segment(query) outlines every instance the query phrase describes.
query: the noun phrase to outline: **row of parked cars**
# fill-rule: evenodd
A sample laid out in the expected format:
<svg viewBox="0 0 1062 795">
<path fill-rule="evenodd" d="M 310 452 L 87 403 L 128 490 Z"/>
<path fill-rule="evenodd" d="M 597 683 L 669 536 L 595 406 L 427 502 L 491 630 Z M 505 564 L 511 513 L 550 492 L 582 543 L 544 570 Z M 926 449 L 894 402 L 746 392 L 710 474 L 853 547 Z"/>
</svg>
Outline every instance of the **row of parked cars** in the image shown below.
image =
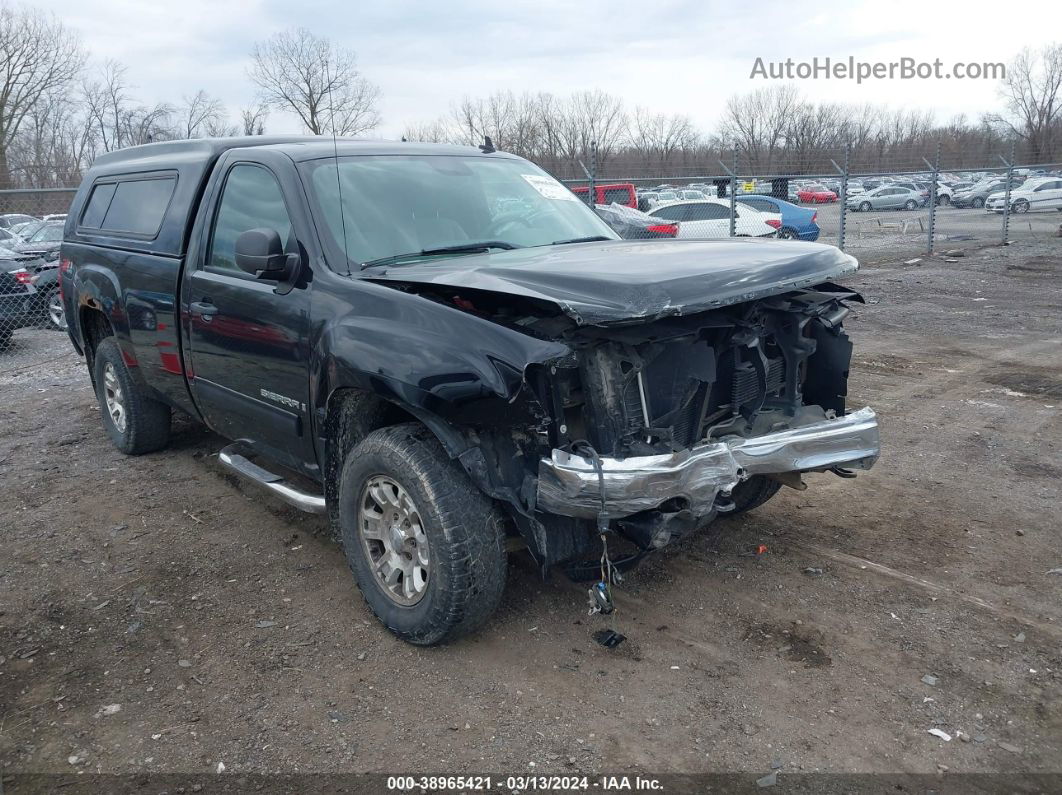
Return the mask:
<svg viewBox="0 0 1062 795">
<path fill-rule="evenodd" d="M 62 240 L 65 215 L 51 215 L 40 218 L 23 214 L 2 214 L 0 218 L 0 348 L 7 348 L 15 330 L 31 326 L 45 326 L 65 330 L 66 322 L 59 284 L 59 250 Z"/>
<path fill-rule="evenodd" d="M 731 236 L 731 200 L 709 197 L 702 191 L 685 190 L 675 193 L 680 198 L 655 202 L 644 210 L 639 208 L 637 199 L 613 193 L 612 197 L 622 201 L 604 202 L 609 197 L 602 188 L 598 193 L 595 208 L 599 216 L 625 239 L 647 239 L 664 237 L 702 239 L 726 238 Z M 749 194 L 736 197 L 734 209 L 734 235 L 741 237 L 772 237 L 813 241 L 818 238 L 817 211 L 765 194 Z"/>
</svg>

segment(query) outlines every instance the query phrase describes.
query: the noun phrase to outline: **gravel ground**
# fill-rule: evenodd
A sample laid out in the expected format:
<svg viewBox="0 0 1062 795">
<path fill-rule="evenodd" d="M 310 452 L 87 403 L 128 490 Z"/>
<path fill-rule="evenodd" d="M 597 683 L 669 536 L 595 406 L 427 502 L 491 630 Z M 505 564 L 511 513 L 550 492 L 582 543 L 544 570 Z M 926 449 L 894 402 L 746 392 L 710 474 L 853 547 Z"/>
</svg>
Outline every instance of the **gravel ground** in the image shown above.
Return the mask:
<svg viewBox="0 0 1062 795">
<path fill-rule="evenodd" d="M 648 560 L 621 585 L 616 622 L 629 641 L 608 651 L 590 637 L 606 621 L 586 615 L 584 590 L 559 576 L 543 584 L 522 552 L 512 555 L 505 601 L 494 621 L 474 637 L 437 649 L 416 649 L 397 641 L 371 618 L 323 521 L 296 512 L 222 473 L 215 457 L 223 441 L 191 422 L 180 422 L 169 450 L 140 458 L 124 458 L 106 441 L 83 366 L 59 333 L 20 334 L 16 350 L 0 356 L 0 480 L 4 485 L 4 563 L 0 570 L 0 753 L 2 772 L 207 773 L 222 763 L 230 773 L 345 772 L 745 772 L 754 776 L 821 771 L 836 773 L 1002 774 L 1062 772 L 1062 557 L 1058 488 L 1062 466 L 1062 241 L 1045 240 L 973 252 L 958 261 L 872 264 L 848 281 L 868 298 L 847 324 L 857 346 L 849 404 L 874 406 L 883 417 L 883 452 L 877 468 L 853 481 L 813 474 L 804 493 L 787 489 L 751 515 L 723 521 Z"/>
</svg>

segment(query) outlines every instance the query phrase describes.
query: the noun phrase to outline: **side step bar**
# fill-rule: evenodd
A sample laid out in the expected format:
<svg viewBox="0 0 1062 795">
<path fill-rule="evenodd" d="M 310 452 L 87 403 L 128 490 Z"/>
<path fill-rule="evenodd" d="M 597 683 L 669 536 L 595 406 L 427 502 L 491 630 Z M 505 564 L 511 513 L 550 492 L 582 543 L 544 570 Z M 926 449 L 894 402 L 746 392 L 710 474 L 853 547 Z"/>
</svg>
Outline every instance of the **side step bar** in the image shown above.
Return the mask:
<svg viewBox="0 0 1062 795">
<path fill-rule="evenodd" d="M 322 515 L 327 509 L 325 497 L 299 490 L 286 483 L 282 477 L 259 466 L 247 459 L 241 452 L 243 448 L 238 444 L 231 444 L 219 452 L 219 461 L 227 468 L 239 475 L 260 485 L 278 497 L 301 511 Z"/>
</svg>

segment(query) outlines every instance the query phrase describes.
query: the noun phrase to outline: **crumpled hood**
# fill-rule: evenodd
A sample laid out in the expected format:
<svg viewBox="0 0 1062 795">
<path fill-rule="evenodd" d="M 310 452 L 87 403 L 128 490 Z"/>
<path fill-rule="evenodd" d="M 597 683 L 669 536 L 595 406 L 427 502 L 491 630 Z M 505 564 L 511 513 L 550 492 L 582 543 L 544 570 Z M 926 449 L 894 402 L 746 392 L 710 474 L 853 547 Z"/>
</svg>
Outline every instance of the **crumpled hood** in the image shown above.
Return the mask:
<svg viewBox="0 0 1062 795">
<path fill-rule="evenodd" d="M 614 241 L 528 248 L 365 270 L 361 278 L 384 283 L 436 285 L 487 291 L 552 302 L 580 325 L 605 325 L 639 322 L 662 317 L 684 315 L 777 294 L 827 281 L 856 271 L 858 262 L 832 245 L 789 241 L 730 238 L 718 240 L 676 240 Z"/>
</svg>

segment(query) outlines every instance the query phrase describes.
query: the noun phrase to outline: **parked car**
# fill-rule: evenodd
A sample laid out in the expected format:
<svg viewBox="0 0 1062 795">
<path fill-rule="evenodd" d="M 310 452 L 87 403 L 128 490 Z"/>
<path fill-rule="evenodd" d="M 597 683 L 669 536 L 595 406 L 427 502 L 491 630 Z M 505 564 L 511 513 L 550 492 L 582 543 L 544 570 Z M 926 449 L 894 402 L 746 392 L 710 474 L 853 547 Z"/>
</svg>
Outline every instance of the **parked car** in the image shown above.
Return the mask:
<svg viewBox="0 0 1062 795">
<path fill-rule="evenodd" d="M 0 350 L 6 350 L 10 345 L 15 330 L 33 325 L 35 317 L 34 305 L 36 292 L 25 270 L 6 271 L 0 266 Z"/>
<path fill-rule="evenodd" d="M 38 219 L 14 224 L 7 229 L 15 234 L 24 241 L 46 222 Z"/>
<path fill-rule="evenodd" d="M 852 346 L 841 325 L 856 294 L 835 283 L 858 268 L 855 258 L 830 245 L 758 240 L 623 240 L 554 178 L 522 158 L 481 148 L 298 137 L 252 137 L 156 143 L 100 155 L 89 170 L 72 204 L 60 264 L 70 339 L 85 356 L 106 433 L 125 454 L 141 454 L 167 445 L 173 408 L 184 411 L 234 442 L 219 453 L 221 464 L 302 509 L 327 514 L 368 606 L 393 633 L 414 644 L 433 645 L 481 627 L 501 600 L 507 569 L 507 535 L 522 540 L 540 571 L 598 572 L 598 605 L 609 607 L 613 565 L 627 566 L 723 514 L 743 513 L 767 501 L 783 483 L 802 487 L 801 473 L 868 469 L 880 453 L 874 411 L 845 409 Z M 130 465 L 113 477 L 140 478 Z M 292 470 L 313 486 L 285 477 Z"/>
<path fill-rule="evenodd" d="M 707 239 L 730 237 L 730 201 L 721 199 L 706 199 L 662 204 L 651 209 L 648 214 L 657 219 L 678 224 L 678 238 Z M 775 237 L 781 227 L 781 217 L 777 214 L 769 214 L 741 205 L 739 201 L 735 206 L 735 227 L 738 236 L 757 237 Z"/>
<path fill-rule="evenodd" d="M 7 247 L 23 242 L 20 237 L 9 229 L 0 227 L 0 246 Z"/>
<path fill-rule="evenodd" d="M 930 197 L 930 185 L 922 181 L 906 180 L 899 180 L 891 183 L 891 187 L 898 188 L 903 188 L 918 194 L 920 198 L 919 202 L 922 206 L 927 205 Z"/>
<path fill-rule="evenodd" d="M 60 247 L 63 237 L 64 224 L 60 222 L 44 222 L 27 238 L 21 243 L 16 244 L 13 249 L 18 252 L 41 257 L 48 261 L 58 261 Z"/>
<path fill-rule="evenodd" d="M 679 200 L 697 200 L 709 198 L 703 191 L 696 189 L 685 189 L 678 191 Z"/>
<path fill-rule="evenodd" d="M 611 184 L 595 185 L 595 204 L 606 205 L 616 203 L 630 207 L 638 210 L 638 199 L 634 185 L 630 183 L 621 183 L 619 184 Z M 573 193 L 585 199 L 589 190 L 589 186 L 577 186 L 572 188 Z"/>
<path fill-rule="evenodd" d="M 920 191 L 894 185 L 884 185 L 880 187 L 856 196 L 849 197 L 846 202 L 846 209 L 866 212 L 871 210 L 900 209 L 914 210 L 923 205 L 923 197 Z"/>
<path fill-rule="evenodd" d="M 1054 177 L 1034 177 L 1027 180 L 1019 187 L 1011 190 L 1010 205 L 1012 212 L 1021 214 L 1033 211 L 1062 210 L 1062 179 Z M 1006 193 L 994 193 L 987 198 L 985 204 L 986 210 L 1002 213 L 1006 206 Z"/>
<path fill-rule="evenodd" d="M 34 289 L 30 298 L 29 315 L 33 325 L 49 322 L 54 329 L 66 329 L 58 282 L 57 261 L 47 262 L 39 256 L 22 253 L 6 248 L 0 247 L 0 270 L 14 275 L 20 282 L 33 285 Z"/>
<path fill-rule="evenodd" d="M 11 213 L 0 215 L 0 228 L 10 229 L 12 227 L 22 224 L 40 220 L 33 216 L 24 214 Z"/>
<path fill-rule="evenodd" d="M 781 224 L 776 236 L 783 239 L 796 239 L 808 241 L 814 241 L 818 239 L 821 230 L 817 223 L 817 211 L 797 206 L 787 201 L 764 195 L 743 196 L 738 200 L 740 204 L 746 205 L 757 211 L 780 216 Z"/>
<path fill-rule="evenodd" d="M 807 203 L 829 203 L 837 200 L 837 193 L 828 189 L 824 186 L 820 184 L 812 184 L 797 191 L 797 196 L 800 202 Z"/>
<path fill-rule="evenodd" d="M 677 236 L 678 230 L 678 225 L 673 223 L 664 223 L 644 212 L 618 204 L 610 205 L 597 205 L 595 209 L 598 215 L 618 234 L 624 239 L 640 239 L 673 238 Z"/>
<path fill-rule="evenodd" d="M 955 193 L 952 197 L 952 206 L 959 208 L 967 207 L 980 208 L 984 206 L 989 196 L 997 192 L 1006 192 L 1006 179 L 994 179 L 981 182 L 963 191 Z"/>
</svg>

